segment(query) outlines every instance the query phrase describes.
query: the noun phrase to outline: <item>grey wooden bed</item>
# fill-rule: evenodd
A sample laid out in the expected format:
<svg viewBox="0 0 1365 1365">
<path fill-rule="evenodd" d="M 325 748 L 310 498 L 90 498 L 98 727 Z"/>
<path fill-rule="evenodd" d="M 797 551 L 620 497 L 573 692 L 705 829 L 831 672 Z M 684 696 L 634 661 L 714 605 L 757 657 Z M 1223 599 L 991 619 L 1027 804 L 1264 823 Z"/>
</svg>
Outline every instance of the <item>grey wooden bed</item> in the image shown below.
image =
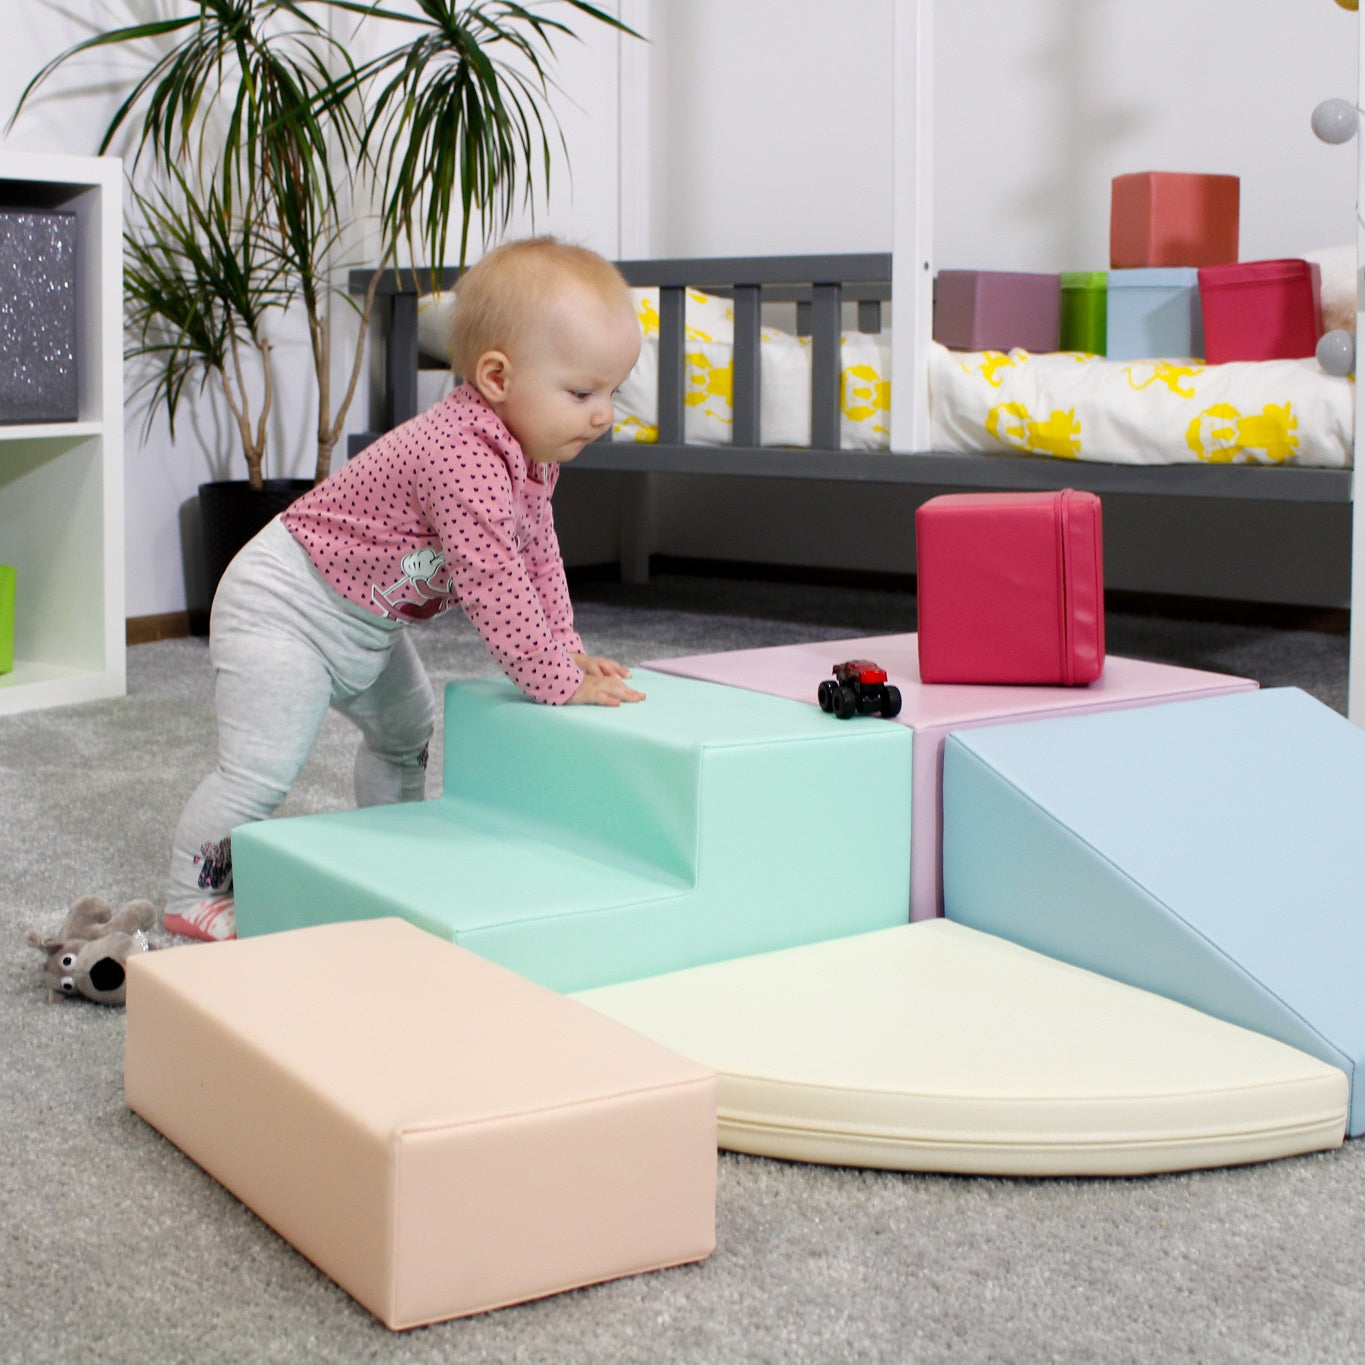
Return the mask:
<svg viewBox="0 0 1365 1365">
<path fill-rule="evenodd" d="M 659 288 L 658 443 L 598 441 L 575 458 L 574 470 L 613 471 L 633 479 L 641 494 L 624 500 L 625 507 L 644 505 L 643 486 L 651 474 L 770 478 L 934 487 L 1036 490 L 1072 487 L 1108 493 L 1301 503 L 1349 504 L 1352 496 L 1352 470 L 1212 464 L 1116 465 L 1021 455 L 1009 456 L 933 451 L 860 451 L 839 448 L 839 337 L 848 304 L 860 331 L 879 332 L 884 304 L 890 299 L 891 254 L 870 254 L 625 261 L 620 267 L 632 286 Z M 734 311 L 733 444 L 723 446 L 688 443 L 684 438 L 684 291 L 689 287 L 731 298 Z M 418 370 L 425 362 L 418 348 L 417 305 L 420 295 L 453 285 L 457 270 L 385 271 L 379 286 L 376 335 L 382 378 L 371 430 L 351 437 L 351 453 L 418 411 Z M 761 445 L 759 330 L 765 304 L 796 304 L 799 330 L 811 337 L 813 382 L 810 403 L 812 441 L 809 448 L 774 448 Z M 647 576 L 650 549 L 639 524 L 622 527 L 622 575 L 635 582 Z M 371 271 L 354 270 L 350 286 L 358 293 L 370 283 Z"/>
</svg>

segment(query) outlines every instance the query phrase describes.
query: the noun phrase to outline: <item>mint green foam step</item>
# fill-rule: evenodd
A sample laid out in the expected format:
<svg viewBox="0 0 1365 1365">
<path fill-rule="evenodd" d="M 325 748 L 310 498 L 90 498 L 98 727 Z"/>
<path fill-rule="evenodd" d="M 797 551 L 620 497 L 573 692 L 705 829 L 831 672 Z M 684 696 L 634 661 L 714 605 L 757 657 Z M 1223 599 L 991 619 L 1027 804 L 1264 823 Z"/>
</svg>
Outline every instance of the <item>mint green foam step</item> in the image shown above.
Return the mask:
<svg viewBox="0 0 1365 1365">
<path fill-rule="evenodd" d="M 434 801 L 266 821 L 239 828 L 232 836 L 238 931 L 242 937 L 322 923 L 397 915 L 557 990 L 578 990 L 906 922 L 909 877 L 910 731 L 869 717 L 842 722 L 806 704 L 637 669 L 647 702 L 616 708 L 538 706 L 503 681 L 452 682 L 446 690 L 444 793 Z"/>
</svg>

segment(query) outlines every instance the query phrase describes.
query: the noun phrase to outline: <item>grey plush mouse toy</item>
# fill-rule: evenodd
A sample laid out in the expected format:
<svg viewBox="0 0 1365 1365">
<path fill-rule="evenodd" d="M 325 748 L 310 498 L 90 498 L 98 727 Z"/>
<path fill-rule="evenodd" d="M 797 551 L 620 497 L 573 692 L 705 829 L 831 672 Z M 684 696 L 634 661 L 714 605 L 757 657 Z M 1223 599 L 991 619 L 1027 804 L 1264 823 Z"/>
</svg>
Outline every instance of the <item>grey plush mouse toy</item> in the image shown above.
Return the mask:
<svg viewBox="0 0 1365 1365">
<path fill-rule="evenodd" d="M 28 932 L 27 941 L 47 954 L 44 976 L 50 1002 L 65 996 L 79 995 L 101 1004 L 124 1005 L 126 992 L 125 964 L 130 955 L 150 949 L 144 932 L 156 922 L 156 910 L 149 901 L 138 899 L 127 902 L 116 914 L 100 896 L 86 895 L 72 903 L 56 936 L 46 937 L 35 929 Z"/>
</svg>

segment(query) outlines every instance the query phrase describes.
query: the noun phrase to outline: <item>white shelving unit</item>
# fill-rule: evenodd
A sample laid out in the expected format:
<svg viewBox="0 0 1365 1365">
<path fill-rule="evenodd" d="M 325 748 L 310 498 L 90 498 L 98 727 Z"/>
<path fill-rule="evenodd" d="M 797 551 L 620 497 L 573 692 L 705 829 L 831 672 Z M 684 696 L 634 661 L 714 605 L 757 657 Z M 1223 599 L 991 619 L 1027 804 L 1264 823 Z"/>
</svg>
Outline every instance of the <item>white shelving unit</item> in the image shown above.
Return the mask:
<svg viewBox="0 0 1365 1365">
<path fill-rule="evenodd" d="M 77 316 L 78 420 L 54 425 L 0 425 L 0 561 L 17 569 L 14 669 L 0 676 L 0 715 L 124 694 L 126 689 L 125 644 L 122 322 L 122 169 L 119 159 L 0 153 L 0 206 L 74 211 L 77 221 Z"/>
</svg>

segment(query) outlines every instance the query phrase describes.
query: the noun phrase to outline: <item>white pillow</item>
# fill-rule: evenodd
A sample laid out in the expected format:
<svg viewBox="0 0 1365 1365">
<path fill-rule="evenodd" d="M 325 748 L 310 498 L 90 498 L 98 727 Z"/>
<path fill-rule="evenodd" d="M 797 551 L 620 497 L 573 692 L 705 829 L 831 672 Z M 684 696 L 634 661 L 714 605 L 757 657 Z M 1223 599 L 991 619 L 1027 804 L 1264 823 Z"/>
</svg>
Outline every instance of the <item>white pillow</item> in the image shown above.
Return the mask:
<svg viewBox="0 0 1365 1365">
<path fill-rule="evenodd" d="M 448 364 L 450 357 L 450 330 L 453 319 L 454 299 L 453 290 L 420 296 L 417 305 L 417 331 L 419 352 Z"/>
<path fill-rule="evenodd" d="M 732 442 L 734 310 L 728 300 L 688 288 L 684 304 L 685 440 L 720 445 Z M 810 340 L 768 326 L 761 330 L 762 406 L 760 414 L 763 446 L 809 446 Z M 854 449 L 886 449 L 889 441 L 889 339 L 883 335 L 843 333 L 841 365 L 842 446 Z M 657 441 L 657 406 L 659 309 L 657 288 L 635 288 L 631 292 L 644 340 L 639 361 L 619 393 L 614 433 L 618 440 Z M 424 355 L 448 363 L 454 295 L 452 291 L 419 297 L 417 317 L 418 347 Z M 449 387 L 448 376 L 438 376 L 421 395 L 434 403 Z"/>
</svg>

